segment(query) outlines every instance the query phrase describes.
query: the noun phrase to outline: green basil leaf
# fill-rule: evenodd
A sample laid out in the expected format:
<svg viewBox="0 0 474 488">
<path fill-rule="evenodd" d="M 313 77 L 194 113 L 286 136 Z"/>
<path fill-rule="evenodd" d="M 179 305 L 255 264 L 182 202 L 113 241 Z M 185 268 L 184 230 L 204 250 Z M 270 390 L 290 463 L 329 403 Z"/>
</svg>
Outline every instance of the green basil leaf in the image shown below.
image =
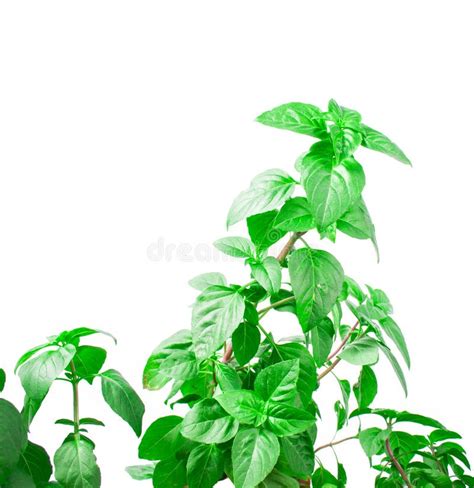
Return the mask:
<svg viewBox="0 0 474 488">
<path fill-rule="evenodd" d="M 181 448 L 184 444 L 185 440 L 181 434 L 181 430 L 183 419 L 178 416 L 169 416 L 160 418 L 151 424 L 144 434 L 139 446 L 139 455 L 140 459 L 153 460 L 164 460 L 175 455 Z"/>
<path fill-rule="evenodd" d="M 235 369 L 230 367 L 226 364 L 220 363 L 216 363 L 215 367 L 216 369 L 216 375 L 217 381 L 220 387 L 223 392 L 238 390 L 242 389 L 242 383 L 240 378 Z"/>
<path fill-rule="evenodd" d="M 191 351 L 183 350 L 177 350 L 163 360 L 160 366 L 160 374 L 167 377 L 184 381 L 194 378 L 198 372 L 198 366 L 195 353 Z"/>
<path fill-rule="evenodd" d="M 309 435 L 306 431 L 302 433 L 294 436 L 284 437 L 280 438 L 280 457 L 276 466 L 278 470 L 292 477 L 300 479 L 304 479 L 310 476 L 314 471 L 315 462 L 314 457 L 314 451 L 313 444 Z"/>
<path fill-rule="evenodd" d="M 28 397 L 33 400 L 42 401 L 47 394 L 52 384 L 61 374 L 74 356 L 76 350 L 73 345 L 69 345 L 52 350 L 46 351 L 29 360 L 20 367 L 19 374 L 22 385 Z"/>
<path fill-rule="evenodd" d="M 323 230 L 341 218 L 359 198 L 365 185 L 365 176 L 362 166 L 352 158 L 346 159 L 339 164 L 334 165 L 332 150 L 328 150 L 326 145 L 321 144 L 317 151 L 310 151 L 304 158 L 302 164 L 302 183 L 306 193 L 308 201 L 317 225 L 318 229 Z"/>
<path fill-rule="evenodd" d="M 315 327 L 310 332 L 313 351 L 313 356 L 318 367 L 321 367 L 327 360 L 333 346 L 335 334 L 334 325 L 329 318 L 326 317 L 316 323 Z"/>
<path fill-rule="evenodd" d="M 316 366 L 313 358 L 307 349 L 303 345 L 296 343 L 288 343 L 278 347 L 278 354 L 275 352 L 272 357 L 272 362 L 277 362 L 284 360 L 298 359 L 300 368 L 299 376 L 297 384 L 297 388 L 302 405 L 305 407 L 310 403 L 313 393 L 317 387 L 317 383 Z"/>
<path fill-rule="evenodd" d="M 190 412 L 184 418 L 181 432 L 184 437 L 197 442 L 209 444 L 216 443 L 224 443 L 232 439 L 237 433 L 239 426 L 237 421 L 223 409 L 215 399 L 205 399 L 194 405 Z"/>
<path fill-rule="evenodd" d="M 242 424 L 248 424 L 258 426 L 262 424 L 265 419 L 265 403 L 255 392 L 248 390 L 238 390 L 226 392 L 216 397 L 216 399 L 222 407 L 228 413 Z"/>
<path fill-rule="evenodd" d="M 216 272 L 211 272 L 207 273 L 203 273 L 195 277 L 189 281 L 189 285 L 194 288 L 200 291 L 203 291 L 212 286 L 218 285 L 221 286 L 227 286 L 227 281 L 223 274 Z"/>
<path fill-rule="evenodd" d="M 31 442 L 28 442 L 26 449 L 22 452 L 19 464 L 19 468 L 29 475 L 36 485 L 42 487 L 49 481 L 52 475 L 52 466 L 48 454 L 44 448 Z"/>
<path fill-rule="evenodd" d="M 294 359 L 292 360 L 279 362 L 264 369 L 258 374 L 255 383 L 255 392 L 265 401 L 270 400 L 283 403 L 292 403 L 296 396 L 297 391 L 296 387 L 299 375 L 299 361 Z"/>
<path fill-rule="evenodd" d="M 312 477 L 312 481 L 314 488 L 339 488 L 340 485 L 337 479 L 327 470 L 321 465 L 315 472 Z"/>
<path fill-rule="evenodd" d="M 173 458 L 161 462 L 156 465 L 153 477 L 153 488 L 182 488 L 187 483 L 186 468 L 186 463 L 185 459 L 177 459 Z"/>
<path fill-rule="evenodd" d="M 21 415 L 15 407 L 9 402 L 0 398 L 0 484 L 6 482 L 8 476 L 20 459 L 20 455 L 27 445 L 27 432 L 24 426 Z"/>
<path fill-rule="evenodd" d="M 363 198 L 362 197 L 352 205 L 347 212 L 342 215 L 337 221 L 337 229 L 353 238 L 360 239 L 370 239 L 375 247 L 378 256 L 379 252 L 376 237 L 375 228 Z"/>
<path fill-rule="evenodd" d="M 79 346 L 73 359 L 76 373 L 80 378 L 84 379 L 92 385 L 95 375 L 99 373 L 103 366 L 107 357 L 107 353 L 105 349 L 99 347 L 89 346 Z M 71 371 L 70 365 L 67 369 Z"/>
<path fill-rule="evenodd" d="M 405 376 L 401 367 L 399 363 L 396 358 L 391 351 L 387 346 L 379 342 L 379 347 L 385 355 L 389 361 L 392 366 L 397 377 L 398 378 L 406 396 L 408 395 L 408 391 Z"/>
<path fill-rule="evenodd" d="M 256 250 L 254 244 L 246 238 L 240 237 L 226 237 L 218 240 L 214 242 L 214 246 L 220 251 L 225 254 L 233 257 L 244 258 L 254 258 L 256 254 Z"/>
<path fill-rule="evenodd" d="M 144 405 L 140 398 L 131 386 L 118 371 L 112 369 L 101 373 L 102 389 L 102 393 L 105 400 L 114 412 L 129 424 L 139 438 L 142 431 L 142 421 L 145 409 Z"/>
<path fill-rule="evenodd" d="M 276 229 L 274 224 L 278 211 L 273 209 L 272 211 L 261 213 L 247 218 L 247 226 L 249 235 L 257 250 L 258 255 L 259 254 L 266 250 L 277 242 L 286 235 L 286 231 L 280 229 Z"/>
<path fill-rule="evenodd" d="M 311 208 L 306 198 L 302 197 L 296 197 L 286 201 L 275 219 L 274 225 L 276 229 L 280 229 L 286 231 L 301 232 L 305 232 L 315 228 L 316 224 Z"/>
<path fill-rule="evenodd" d="M 347 344 L 345 348 L 340 352 L 338 356 L 348 362 L 355 365 L 371 365 L 376 363 L 379 357 L 378 350 L 378 342 L 371 337 L 365 336 L 351 343 Z"/>
<path fill-rule="evenodd" d="M 406 342 L 402 332 L 398 325 L 392 318 L 387 316 L 379 321 L 381 326 L 384 331 L 396 345 L 409 369 L 411 365 L 410 357 Z"/>
<path fill-rule="evenodd" d="M 242 322 L 234 332 L 232 336 L 232 344 L 234 352 L 234 355 L 238 363 L 242 366 L 246 365 L 250 360 L 254 358 L 259 348 L 261 337 L 260 332 L 257 327 L 246 322 Z"/>
<path fill-rule="evenodd" d="M 117 344 L 116 338 L 111 334 L 102 330 L 85 327 L 80 327 L 74 329 L 70 331 L 65 331 L 55 338 L 57 343 L 61 342 L 77 344 L 80 338 L 98 334 L 101 334 L 107 336 L 113 340 Z"/>
<path fill-rule="evenodd" d="M 263 482 L 258 485 L 258 488 L 299 488 L 300 484 L 295 479 L 290 477 L 283 473 L 282 473 L 275 469 L 270 474 Z"/>
<path fill-rule="evenodd" d="M 6 381 L 6 374 L 4 370 L 0 368 L 0 391 L 1 393 L 4 389 Z"/>
<path fill-rule="evenodd" d="M 441 423 L 434 419 L 421 415 L 417 414 L 413 414 L 409 412 L 403 411 L 398 414 L 396 420 L 397 423 L 404 422 L 409 422 L 431 427 L 438 429 L 446 429 Z"/>
<path fill-rule="evenodd" d="M 224 452 L 219 447 L 214 444 L 204 444 L 196 447 L 190 453 L 187 463 L 187 479 L 189 488 L 212 488 L 220 480 L 224 473 Z"/>
<path fill-rule="evenodd" d="M 368 366 L 362 366 L 358 381 L 353 387 L 355 396 L 358 403 L 359 408 L 364 408 L 369 407 L 376 397 L 378 388 L 376 376 L 372 369 Z"/>
<path fill-rule="evenodd" d="M 101 484 L 101 475 L 91 443 L 82 439 L 73 439 L 66 442 L 59 448 L 54 457 L 55 473 L 56 478 L 63 488 L 99 488 Z"/>
<path fill-rule="evenodd" d="M 435 443 L 449 439 L 462 439 L 461 435 L 456 432 L 452 431 L 449 431 L 443 428 L 444 429 L 439 429 L 435 430 L 428 435 L 429 439 L 431 443 L 435 444 Z"/>
<path fill-rule="evenodd" d="M 405 164 L 411 165 L 410 161 L 400 148 L 387 137 L 383 134 L 363 124 L 362 125 L 362 130 L 363 138 L 362 145 L 367 148 L 376 151 L 381 152 L 391 157 L 392 157 Z"/>
<path fill-rule="evenodd" d="M 225 340 L 230 337 L 243 319 L 245 308 L 244 298 L 234 289 L 220 286 L 213 286 L 204 291 L 198 298 L 193 308 L 192 327 L 194 350 L 198 359 L 206 359 L 218 349 L 221 347 Z"/>
<path fill-rule="evenodd" d="M 308 412 L 285 404 L 279 404 L 271 401 L 268 402 L 266 427 L 278 436 L 292 436 L 300 433 L 311 427 L 315 422 L 315 417 Z"/>
<path fill-rule="evenodd" d="M 334 153 L 338 164 L 353 155 L 353 154 L 360 145 L 362 141 L 362 137 L 360 133 L 350 128 L 343 128 L 333 124 L 330 129 L 330 133 L 333 145 Z"/>
<path fill-rule="evenodd" d="M 282 275 L 281 267 L 279 262 L 276 258 L 268 256 L 261 261 L 250 262 L 250 266 L 252 271 L 252 274 L 256 281 L 271 295 L 277 294 L 281 287 Z"/>
<path fill-rule="evenodd" d="M 296 300 L 298 318 L 304 332 L 309 331 L 313 327 L 330 312 L 341 291 L 344 278 L 344 272 L 339 262 L 329 252 L 304 248 L 293 252 L 289 259 L 289 273 Z"/>
<path fill-rule="evenodd" d="M 240 431 L 235 438 L 232 448 L 232 459 L 234 482 L 236 488 L 253 488 L 263 481 L 272 471 L 277 462 L 279 456 L 280 450 L 278 439 L 272 432 L 265 430 L 251 428 Z"/>
<path fill-rule="evenodd" d="M 156 467 L 156 463 L 152 464 L 131 466 L 126 468 L 127 473 L 131 476 L 132 479 L 139 481 L 145 480 L 152 479 Z"/>
<path fill-rule="evenodd" d="M 191 331 L 182 329 L 161 343 L 157 346 L 148 360 L 143 373 L 143 387 L 150 390 L 158 390 L 162 388 L 170 381 L 170 377 L 161 374 L 161 366 L 164 360 L 178 351 L 191 349 L 192 343 L 192 338 Z"/>
<path fill-rule="evenodd" d="M 279 208 L 293 193 L 296 183 L 286 172 L 278 169 L 270 169 L 260 174 L 252 180 L 250 188 L 239 194 L 234 201 L 229 212 L 227 219 L 227 225 L 228 227 L 247 217 Z"/>
<path fill-rule="evenodd" d="M 314 105 L 296 102 L 281 105 L 269 111 L 263 113 L 255 119 L 258 122 L 271 127 L 292 131 L 298 133 L 308 135 L 322 139 L 328 136 L 327 131 L 325 117 L 322 111 Z"/>
<path fill-rule="evenodd" d="M 385 441 L 388 436 L 388 431 L 378 428 L 374 427 L 372 428 L 366 429 L 359 432 L 359 440 L 362 447 L 367 456 L 370 457 L 380 454 L 384 452 L 384 448 Z"/>
</svg>

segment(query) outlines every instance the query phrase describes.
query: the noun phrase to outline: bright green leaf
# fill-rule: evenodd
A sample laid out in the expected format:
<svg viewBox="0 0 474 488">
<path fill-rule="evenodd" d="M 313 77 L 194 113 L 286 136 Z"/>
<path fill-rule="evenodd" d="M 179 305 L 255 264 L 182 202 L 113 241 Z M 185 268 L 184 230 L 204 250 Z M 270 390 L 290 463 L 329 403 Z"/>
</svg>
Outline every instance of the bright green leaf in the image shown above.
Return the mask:
<svg viewBox="0 0 474 488">
<path fill-rule="evenodd" d="M 296 395 L 297 391 L 296 387 L 299 375 L 299 361 L 294 359 L 287 361 L 283 361 L 270 366 L 262 370 L 258 375 L 255 382 L 255 392 L 264 400 L 271 400 L 275 402 L 288 403 L 292 403 Z"/>
</svg>

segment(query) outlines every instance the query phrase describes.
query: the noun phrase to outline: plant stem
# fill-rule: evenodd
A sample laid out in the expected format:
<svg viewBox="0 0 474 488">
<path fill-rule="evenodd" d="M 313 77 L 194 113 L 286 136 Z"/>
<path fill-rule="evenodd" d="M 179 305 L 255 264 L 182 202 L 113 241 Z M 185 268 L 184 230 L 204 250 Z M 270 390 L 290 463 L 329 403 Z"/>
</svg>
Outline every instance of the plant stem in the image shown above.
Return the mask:
<svg viewBox="0 0 474 488">
<path fill-rule="evenodd" d="M 341 360 L 340 358 L 336 358 L 336 360 L 327 368 L 320 374 L 318 376 L 318 381 L 320 381 L 327 375 L 338 365 Z"/>
<path fill-rule="evenodd" d="M 343 348 L 347 342 L 354 331 L 358 326 L 360 322 L 356 322 L 356 323 L 342 341 L 340 345 L 329 355 L 328 360 L 330 360 L 338 354 Z"/>
<path fill-rule="evenodd" d="M 259 315 L 263 315 L 262 316 L 272 309 L 276 308 L 285 304 L 293 302 L 295 300 L 295 296 L 291 296 L 278 301 L 258 311 Z"/>
<path fill-rule="evenodd" d="M 413 488 L 413 486 L 410 482 L 406 473 L 395 456 L 391 447 L 389 439 L 387 438 L 385 442 L 385 446 L 388 454 L 393 464 L 406 484 L 408 488 Z"/>
<path fill-rule="evenodd" d="M 284 261 L 284 260 L 292 249 L 297 240 L 303 235 L 306 233 L 304 232 L 295 232 L 290 238 L 281 251 L 277 257 L 277 258 L 280 262 Z"/>
<path fill-rule="evenodd" d="M 355 436 L 352 436 L 348 437 L 335 441 L 322 445 L 315 449 L 315 453 L 329 447 L 333 447 L 334 446 L 345 442 L 351 440 L 356 439 L 358 438 L 356 434 Z"/>
<path fill-rule="evenodd" d="M 282 361 L 283 359 L 283 358 L 278 348 L 278 346 L 275 342 L 270 334 L 259 324 L 256 325 L 273 347 L 279 356 Z"/>
<path fill-rule="evenodd" d="M 72 376 L 73 398 L 73 413 L 74 431 L 74 435 L 77 439 L 79 436 L 80 423 L 79 404 L 79 380 L 76 371 L 74 361 L 71 361 L 70 365 L 71 369 Z"/>
</svg>

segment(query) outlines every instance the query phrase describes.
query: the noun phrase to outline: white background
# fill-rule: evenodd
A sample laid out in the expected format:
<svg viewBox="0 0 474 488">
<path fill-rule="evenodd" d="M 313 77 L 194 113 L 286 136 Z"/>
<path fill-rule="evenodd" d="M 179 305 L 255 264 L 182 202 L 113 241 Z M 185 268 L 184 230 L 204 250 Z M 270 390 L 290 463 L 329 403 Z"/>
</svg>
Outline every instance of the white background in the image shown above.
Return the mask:
<svg viewBox="0 0 474 488">
<path fill-rule="evenodd" d="M 73 2 L 63 1 L 0 3 L 0 363 L 10 374 L 5 395 L 20 405 L 22 397 L 18 379 L 12 376 L 13 363 L 23 351 L 62 329 L 85 325 L 107 330 L 119 337 L 119 345 L 111 350 L 107 364 L 122 371 L 138 390 L 145 359 L 156 344 L 176 330 L 188 326 L 194 294 L 186 280 L 201 272 L 220 269 L 233 281 L 247 281 L 241 265 L 209 254 L 213 240 L 226 234 L 225 217 L 232 200 L 257 173 L 276 166 L 293 172 L 294 158 L 312 142 L 307 137 L 263 127 L 252 121 L 260 112 L 293 100 L 324 106 L 330 97 L 361 112 L 367 123 L 391 136 L 415 162 L 413 170 L 376 153 L 360 152 L 367 175 L 366 199 L 377 228 L 382 260 L 377 265 L 370 243 L 342 238 L 331 248 L 354 278 L 387 290 L 412 352 L 413 366 L 409 378 L 410 397 L 406 401 L 395 377 L 383 363 L 379 367 L 381 393 L 375 405 L 407 409 L 440 418 L 450 429 L 464 432 L 466 448 L 474 454 L 472 414 L 472 274 L 473 131 L 472 14 L 470 1 L 275 1 Z M 122 470 L 137 461 L 137 442 L 131 430 L 101 403 L 99 387 L 82 386 L 82 415 L 103 418 L 109 429 L 93 433 L 106 487 L 138 486 Z M 53 453 L 66 433 L 64 427 L 52 425 L 54 419 L 70 415 L 70 390 L 63 385 L 55 386 L 33 426 L 32 437 Z M 349 487 L 369 486 L 374 476 L 355 441 L 337 450 L 350 475 Z M 331 378 L 318 394 L 328 424 L 320 434 L 320 442 L 331 440 L 334 424 L 332 406 L 337 390 Z M 165 413 L 161 394 L 143 392 L 147 407 L 146 424 Z M 159 242 L 167 247 L 168 259 L 157 254 Z M 279 314 L 275 332 L 286 326 Z M 185 244 L 179 255 L 171 246 Z M 332 467 L 331 452 L 323 457 Z M 245 229 L 237 226 L 231 233 L 243 233 Z"/>
</svg>

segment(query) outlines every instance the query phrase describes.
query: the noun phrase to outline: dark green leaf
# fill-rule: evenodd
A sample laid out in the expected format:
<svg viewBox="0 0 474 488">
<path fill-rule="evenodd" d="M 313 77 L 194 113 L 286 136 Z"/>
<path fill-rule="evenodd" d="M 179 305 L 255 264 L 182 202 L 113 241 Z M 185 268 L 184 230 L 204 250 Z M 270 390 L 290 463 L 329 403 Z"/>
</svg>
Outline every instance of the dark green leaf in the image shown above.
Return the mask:
<svg viewBox="0 0 474 488">
<path fill-rule="evenodd" d="M 52 466 L 48 454 L 44 448 L 29 441 L 28 445 L 21 455 L 19 466 L 23 471 L 29 475 L 36 485 L 42 487 L 48 482 L 52 474 Z"/>
<path fill-rule="evenodd" d="M 0 391 L 1 393 L 4 389 L 6 381 L 6 374 L 4 370 L 0 368 Z"/>
<path fill-rule="evenodd" d="M 276 229 L 274 223 L 278 212 L 276 209 L 268 212 L 263 213 L 252 216 L 247 219 L 247 226 L 249 235 L 259 254 L 278 242 L 286 233 L 286 231 L 280 229 Z"/>
<path fill-rule="evenodd" d="M 311 400 L 313 392 L 317 389 L 317 383 L 316 366 L 314 360 L 308 350 L 303 345 L 295 343 L 289 343 L 278 347 L 278 354 L 276 353 L 272 356 L 273 362 L 277 362 L 281 360 L 299 359 L 300 370 L 297 387 L 301 402 L 306 407 Z"/>
<path fill-rule="evenodd" d="M 205 399 L 193 406 L 192 410 L 185 416 L 183 423 L 181 432 L 183 436 L 194 441 L 209 444 L 227 442 L 235 436 L 238 430 L 238 422 L 222 408 L 218 402 L 214 399 Z"/>
<path fill-rule="evenodd" d="M 258 485 L 258 488 L 299 488 L 300 484 L 294 479 L 279 471 L 275 469 L 270 474 L 263 482 Z"/>
<path fill-rule="evenodd" d="M 183 459 L 168 459 L 170 460 L 163 461 L 157 464 L 153 476 L 153 488 L 183 488 L 187 481 L 186 472 L 186 461 Z"/>
<path fill-rule="evenodd" d="M 314 488 L 339 488 L 339 484 L 337 479 L 328 471 L 322 466 L 320 466 L 313 475 L 312 480 Z"/>
<path fill-rule="evenodd" d="M 303 330 L 307 332 L 330 312 L 341 291 L 344 277 L 343 269 L 337 260 L 329 252 L 304 248 L 293 252 L 290 256 L 289 263 L 290 278 L 296 299 L 298 317 Z"/>
<path fill-rule="evenodd" d="M 214 444 L 203 444 L 194 448 L 190 454 L 187 463 L 187 479 L 189 488 L 212 488 L 221 478 L 224 472 L 224 453 L 219 447 Z"/>
<path fill-rule="evenodd" d="M 333 323 L 329 318 L 325 317 L 316 323 L 315 327 L 311 331 L 311 340 L 313 351 L 313 356 L 318 367 L 321 367 L 326 361 L 331 351 L 334 340 L 335 332 Z"/>
<path fill-rule="evenodd" d="M 293 360 L 283 361 L 270 366 L 262 370 L 257 376 L 255 383 L 255 392 L 265 401 L 270 400 L 283 403 L 292 403 L 296 396 L 297 391 L 296 387 L 299 375 L 299 361 L 294 359 Z"/>
<path fill-rule="evenodd" d="M 258 426 L 262 424 L 265 419 L 265 403 L 255 392 L 247 390 L 237 390 L 224 393 L 215 398 L 226 412 L 236 419 L 242 424 L 248 424 Z"/>
<path fill-rule="evenodd" d="M 160 374 L 166 377 L 172 378 L 172 379 L 185 381 L 194 378 L 198 372 L 198 366 L 194 352 L 185 350 L 176 350 L 175 352 L 163 360 L 160 366 Z"/>
<path fill-rule="evenodd" d="M 79 346 L 73 359 L 76 373 L 79 377 L 84 379 L 91 384 L 92 384 L 95 375 L 99 373 L 105 362 L 108 353 L 102 348 L 90 346 Z M 67 371 L 71 371 L 70 366 Z"/>
<path fill-rule="evenodd" d="M 280 452 L 280 448 L 277 437 L 271 432 L 253 428 L 243 430 L 238 433 L 234 441 L 232 449 L 232 458 L 234 482 L 236 488 L 253 488 L 263 481 L 270 474 L 277 462 Z"/>
<path fill-rule="evenodd" d="M 234 332 L 232 336 L 232 344 L 235 357 L 239 364 L 243 366 L 255 357 L 259 347 L 261 338 L 258 328 L 243 321 Z"/>
<path fill-rule="evenodd" d="M 122 376 L 117 370 L 109 370 L 101 373 L 102 387 L 102 393 L 105 400 L 112 409 L 117 414 L 130 425 L 138 437 L 141 435 L 142 427 L 142 421 L 145 409 L 144 405 L 140 398 L 128 382 Z"/>
<path fill-rule="evenodd" d="M 309 435 L 306 431 L 295 436 L 283 437 L 280 440 L 280 457 L 277 466 L 278 470 L 290 476 L 301 479 L 306 478 L 312 474 L 314 470 L 314 453 L 313 444 Z"/>
<path fill-rule="evenodd" d="M 291 406 L 290 405 L 280 404 L 270 401 L 268 405 L 266 427 L 278 436 L 292 436 L 303 432 L 312 426 L 315 422 L 315 417 L 308 412 Z"/>
<path fill-rule="evenodd" d="M 216 373 L 217 381 L 222 391 L 224 392 L 236 390 L 240 390 L 242 387 L 242 382 L 235 369 L 230 367 L 226 364 L 220 363 L 216 363 L 215 367 L 216 369 Z"/>
<path fill-rule="evenodd" d="M 164 460 L 175 455 L 184 444 L 185 440 L 181 434 L 181 430 L 183 419 L 178 416 L 169 416 L 160 418 L 151 424 L 144 434 L 139 446 L 139 458 L 149 460 Z"/>
<path fill-rule="evenodd" d="M 20 414 L 16 408 L 9 402 L 0 398 L 0 483 L 4 483 L 10 473 L 17 464 L 20 458 L 20 454 L 25 448 L 27 444 L 27 433 Z"/>
<path fill-rule="evenodd" d="M 375 398 L 378 390 L 377 379 L 375 374 L 372 369 L 368 366 L 362 366 L 358 381 L 354 386 L 354 394 L 358 402 L 359 408 L 364 408 L 369 407 Z"/>
<path fill-rule="evenodd" d="M 405 411 L 401 412 L 397 415 L 397 423 L 401 422 L 405 422 L 418 423 L 416 424 L 432 427 L 436 429 L 446 429 L 441 423 L 434 419 L 418 414 L 413 414 Z"/>
</svg>

